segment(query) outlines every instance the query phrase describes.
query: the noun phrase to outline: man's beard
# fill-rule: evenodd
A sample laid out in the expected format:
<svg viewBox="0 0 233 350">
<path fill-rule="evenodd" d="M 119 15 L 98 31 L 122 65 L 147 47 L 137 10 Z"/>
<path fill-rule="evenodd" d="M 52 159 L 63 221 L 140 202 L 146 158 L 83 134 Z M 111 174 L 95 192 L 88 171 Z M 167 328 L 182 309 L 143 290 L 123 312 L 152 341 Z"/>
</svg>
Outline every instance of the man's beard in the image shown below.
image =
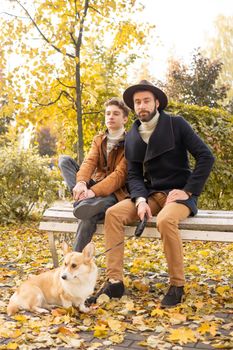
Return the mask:
<svg viewBox="0 0 233 350">
<path fill-rule="evenodd" d="M 140 114 L 136 114 L 137 118 L 139 118 L 141 121 L 148 122 L 156 115 L 157 111 L 156 107 L 153 112 L 149 113 L 148 111 L 144 111 L 145 112 L 148 114 L 145 116 L 145 115 L 141 117 Z M 146 121 L 144 118 L 146 117 Z M 139 112 L 142 113 L 143 111 Z"/>
</svg>

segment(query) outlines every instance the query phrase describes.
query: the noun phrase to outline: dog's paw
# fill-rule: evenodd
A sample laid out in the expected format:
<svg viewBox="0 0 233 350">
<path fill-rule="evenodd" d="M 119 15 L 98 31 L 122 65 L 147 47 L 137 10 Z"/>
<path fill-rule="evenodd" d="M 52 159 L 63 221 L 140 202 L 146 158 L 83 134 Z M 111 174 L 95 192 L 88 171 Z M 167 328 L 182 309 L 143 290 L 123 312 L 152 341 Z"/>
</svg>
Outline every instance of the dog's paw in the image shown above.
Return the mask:
<svg viewBox="0 0 233 350">
<path fill-rule="evenodd" d="M 84 304 L 80 304 L 79 306 L 79 310 L 84 313 L 88 313 L 90 310 L 90 308 L 85 306 Z"/>
<path fill-rule="evenodd" d="M 39 307 L 35 306 L 36 307 L 33 307 L 32 311 L 34 311 L 41 314 L 46 314 L 50 312 L 50 311 L 44 308 Z"/>
</svg>

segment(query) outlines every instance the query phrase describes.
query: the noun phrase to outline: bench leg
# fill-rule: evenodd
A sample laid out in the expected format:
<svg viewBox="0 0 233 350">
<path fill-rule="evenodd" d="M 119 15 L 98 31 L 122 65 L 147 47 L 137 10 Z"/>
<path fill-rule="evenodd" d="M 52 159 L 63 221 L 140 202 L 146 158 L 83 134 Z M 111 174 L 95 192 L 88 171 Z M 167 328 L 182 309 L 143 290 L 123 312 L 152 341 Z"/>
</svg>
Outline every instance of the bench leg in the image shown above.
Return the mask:
<svg viewBox="0 0 233 350">
<path fill-rule="evenodd" d="M 54 267 L 58 267 L 58 255 L 56 250 L 55 241 L 55 237 L 53 232 L 48 232 L 48 237 L 50 250 L 52 255 L 53 263 Z"/>
</svg>

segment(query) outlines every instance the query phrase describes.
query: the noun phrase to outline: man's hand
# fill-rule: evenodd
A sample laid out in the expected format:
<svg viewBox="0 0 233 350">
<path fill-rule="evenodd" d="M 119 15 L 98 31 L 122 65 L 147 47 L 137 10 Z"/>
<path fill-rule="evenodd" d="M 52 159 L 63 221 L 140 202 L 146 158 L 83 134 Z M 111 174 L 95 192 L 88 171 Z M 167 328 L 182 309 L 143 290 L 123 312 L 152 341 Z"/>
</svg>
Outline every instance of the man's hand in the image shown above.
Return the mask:
<svg viewBox="0 0 233 350">
<path fill-rule="evenodd" d="M 189 196 L 185 191 L 179 189 L 175 189 L 171 191 L 168 194 L 167 199 L 165 205 L 169 203 L 174 202 L 177 200 L 186 200 L 190 197 Z"/>
<path fill-rule="evenodd" d="M 138 204 L 137 211 L 138 215 L 141 221 L 144 219 L 145 216 L 145 214 L 148 220 L 152 218 L 152 215 L 151 210 L 148 204 L 146 203 L 148 202 L 141 202 Z"/>
<path fill-rule="evenodd" d="M 89 188 L 85 194 L 84 195 L 84 191 L 80 196 L 79 199 L 81 200 L 89 198 L 91 198 L 95 197 L 95 193 L 90 189 Z"/>
<path fill-rule="evenodd" d="M 85 198 L 86 198 L 87 192 L 88 190 L 86 184 L 83 182 L 78 182 L 73 189 L 73 196 L 74 200 L 79 200 L 84 198 L 81 198 L 81 196 Z"/>
</svg>

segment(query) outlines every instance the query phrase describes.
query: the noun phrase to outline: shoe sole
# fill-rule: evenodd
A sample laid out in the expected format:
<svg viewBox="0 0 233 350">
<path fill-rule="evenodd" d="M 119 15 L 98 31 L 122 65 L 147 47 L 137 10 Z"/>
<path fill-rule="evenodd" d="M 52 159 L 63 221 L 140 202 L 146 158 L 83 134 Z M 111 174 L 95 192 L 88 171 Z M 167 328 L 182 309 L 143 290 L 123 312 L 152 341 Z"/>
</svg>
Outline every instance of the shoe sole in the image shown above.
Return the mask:
<svg viewBox="0 0 233 350">
<path fill-rule="evenodd" d="M 180 302 L 175 305 L 167 305 L 161 304 L 160 307 L 162 309 L 169 308 L 173 308 L 182 304 L 185 300 L 185 295 L 183 295 Z"/>
<path fill-rule="evenodd" d="M 105 204 L 102 198 L 101 200 L 93 202 L 94 203 L 86 203 L 88 202 L 78 204 L 73 210 L 73 215 L 77 218 L 83 220 L 89 219 L 90 218 L 100 213 L 105 208 Z"/>
</svg>

